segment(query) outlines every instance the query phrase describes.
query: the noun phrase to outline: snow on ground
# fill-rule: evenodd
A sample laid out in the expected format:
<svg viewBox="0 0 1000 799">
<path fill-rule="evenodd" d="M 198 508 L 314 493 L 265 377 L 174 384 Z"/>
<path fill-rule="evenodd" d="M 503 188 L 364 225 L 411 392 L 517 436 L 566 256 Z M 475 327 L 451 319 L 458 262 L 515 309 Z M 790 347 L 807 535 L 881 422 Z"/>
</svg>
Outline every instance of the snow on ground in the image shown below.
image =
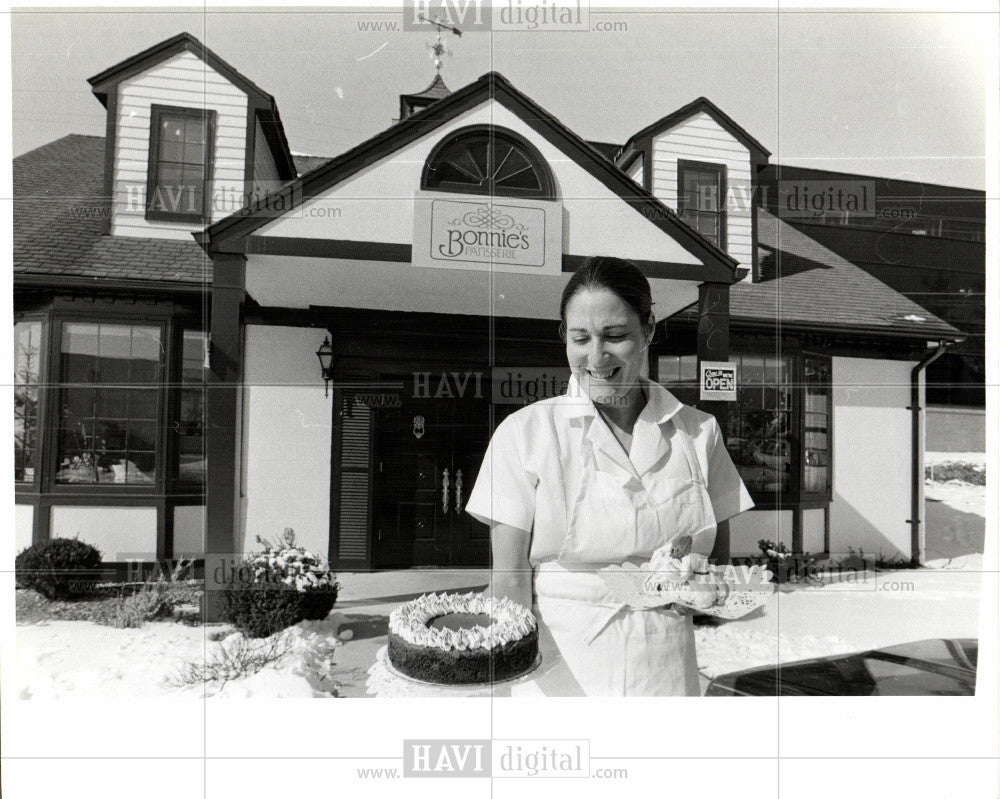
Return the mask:
<svg viewBox="0 0 1000 799">
<path fill-rule="evenodd" d="M 190 627 L 179 623 L 152 622 L 139 629 L 120 630 L 84 621 L 53 621 L 17 626 L 17 670 L 21 698 L 106 697 L 272 698 L 365 697 L 365 675 L 386 640 L 387 615 L 402 602 L 423 592 L 481 590 L 489 578 L 487 571 L 413 570 L 398 572 L 341 575 L 342 591 L 336 610 L 323 622 L 303 622 L 281 635 L 280 657 L 249 676 L 175 688 L 164 681 L 186 665 L 218 661 L 221 652 L 237 655 L 246 640 L 227 626 Z M 927 568 L 847 576 L 824 585 L 783 585 L 767 606 L 745 618 L 696 629 L 699 668 L 704 678 L 740 669 L 856 651 L 929 638 L 978 637 L 979 587 L 985 525 L 985 488 L 956 481 L 942 482 L 925 482 L 927 505 Z M 951 462 L 985 466 L 984 453 L 927 453 L 927 465 Z M 353 633 L 351 640 L 338 640 L 342 628 Z M 269 647 L 269 643 L 249 643 L 249 647 Z"/>
<path fill-rule="evenodd" d="M 985 468 L 986 464 L 986 452 L 925 452 L 925 453 L 925 466 L 934 466 L 945 463 L 964 463 L 979 467 Z"/>
<path fill-rule="evenodd" d="M 174 622 L 151 622 L 138 629 L 117 629 L 83 621 L 55 621 L 17 626 L 17 662 L 20 698 L 119 698 L 123 697 L 240 698 L 304 698 L 332 696 L 336 687 L 329 677 L 329 659 L 339 642 L 335 636 L 337 623 L 332 616 L 325 622 L 305 622 L 287 631 L 280 641 L 251 641 L 224 625 L 196 627 Z M 178 687 L 167 682 L 188 664 L 203 665 L 217 660 L 224 651 L 235 657 L 241 644 L 256 652 L 274 651 L 282 656 L 254 674 L 229 681 L 220 680 Z M 219 641 L 209 640 L 217 635 L 227 636 Z"/>
<path fill-rule="evenodd" d="M 108 697 L 271 698 L 365 696 L 363 675 L 374 661 L 374 652 L 385 644 L 384 602 L 372 605 L 356 604 L 347 615 L 335 611 L 325 622 L 305 622 L 288 631 L 289 652 L 250 677 L 183 688 L 169 688 L 163 681 L 186 662 L 199 663 L 242 637 L 221 624 L 195 628 L 177 623 L 149 623 L 139 630 L 119 630 L 83 621 L 61 621 L 17 626 L 17 665 L 21 698 Z M 746 618 L 696 630 L 700 671 L 707 677 L 734 670 L 935 637 L 977 637 L 979 606 L 979 574 L 973 571 L 923 569 L 864 575 L 821 586 L 782 586 L 766 607 Z M 348 641 L 337 641 L 338 631 L 344 626 L 367 631 Z M 229 635 L 220 642 L 209 639 L 227 631 Z M 438 586 L 429 581 L 427 590 Z"/>
</svg>

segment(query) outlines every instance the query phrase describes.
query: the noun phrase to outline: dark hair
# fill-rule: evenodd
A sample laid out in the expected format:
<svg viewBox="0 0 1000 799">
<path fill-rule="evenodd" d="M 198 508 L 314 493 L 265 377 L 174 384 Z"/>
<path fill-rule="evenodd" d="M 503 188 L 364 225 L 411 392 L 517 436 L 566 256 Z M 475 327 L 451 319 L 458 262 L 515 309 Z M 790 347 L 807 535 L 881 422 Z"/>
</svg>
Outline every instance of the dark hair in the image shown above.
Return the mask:
<svg viewBox="0 0 1000 799">
<path fill-rule="evenodd" d="M 650 330 L 649 320 L 652 310 L 652 301 L 650 285 L 646 277 L 632 262 L 622 259 L 604 256 L 589 258 L 584 265 L 575 272 L 563 290 L 560 308 L 560 331 L 564 338 L 566 312 L 567 306 L 575 294 L 584 289 L 607 289 L 614 293 L 638 315 L 642 329 Z"/>
</svg>

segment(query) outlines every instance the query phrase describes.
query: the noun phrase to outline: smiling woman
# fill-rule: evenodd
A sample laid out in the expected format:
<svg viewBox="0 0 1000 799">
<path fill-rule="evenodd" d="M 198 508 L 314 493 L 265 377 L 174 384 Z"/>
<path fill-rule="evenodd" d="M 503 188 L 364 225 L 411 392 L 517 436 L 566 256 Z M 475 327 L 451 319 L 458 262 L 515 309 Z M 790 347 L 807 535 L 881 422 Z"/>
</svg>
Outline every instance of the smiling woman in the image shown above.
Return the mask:
<svg viewBox="0 0 1000 799">
<path fill-rule="evenodd" d="M 696 695 L 699 691 L 691 616 L 676 607 L 634 608 L 615 599 L 597 573 L 604 566 L 640 562 L 680 538 L 705 557 L 712 551 L 717 523 L 752 507 L 752 501 L 725 449 L 716 419 L 682 403 L 643 375 L 654 325 L 648 281 L 631 262 L 603 257 L 589 260 L 566 285 L 561 302 L 561 331 L 572 376 L 567 394 L 533 403 L 506 418 L 495 431 L 465 510 L 491 527 L 493 566 L 492 592 L 533 608 L 538 624 L 542 665 L 531 679 L 512 688 L 517 695 Z"/>
</svg>

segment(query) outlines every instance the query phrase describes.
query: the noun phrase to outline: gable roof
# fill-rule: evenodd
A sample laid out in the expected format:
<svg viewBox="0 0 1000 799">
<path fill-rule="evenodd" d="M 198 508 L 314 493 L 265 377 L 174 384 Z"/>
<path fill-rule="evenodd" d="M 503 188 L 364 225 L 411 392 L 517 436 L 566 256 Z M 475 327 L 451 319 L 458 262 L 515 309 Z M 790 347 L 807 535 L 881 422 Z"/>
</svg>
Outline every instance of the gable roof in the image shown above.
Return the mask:
<svg viewBox="0 0 1000 799">
<path fill-rule="evenodd" d="M 617 163 L 625 169 L 636 153 L 642 149 L 644 141 L 662 133 L 676 126 L 682 122 L 700 113 L 706 113 L 721 127 L 750 150 L 752 157 L 765 163 L 771 154 L 763 145 L 717 106 L 705 97 L 700 97 L 645 127 L 630 137 L 623 147 Z"/>
<path fill-rule="evenodd" d="M 116 64 L 88 79 L 94 94 L 106 108 L 109 103 L 109 95 L 113 95 L 119 83 L 145 71 L 183 52 L 190 52 L 248 95 L 248 104 L 257 114 L 279 168 L 286 177 L 293 177 L 296 173 L 289 146 L 274 97 L 266 92 L 187 32 L 183 32 Z"/>
<path fill-rule="evenodd" d="M 764 209 L 759 209 L 758 228 L 761 280 L 754 283 L 745 280 L 730 287 L 730 311 L 732 320 L 753 321 L 773 327 L 776 323 L 804 329 L 822 330 L 841 329 L 845 331 L 919 338 L 956 340 L 964 337 L 963 333 L 865 271 Z"/>
<path fill-rule="evenodd" d="M 110 281 L 139 281 L 165 289 L 200 290 L 211 280 L 211 262 L 194 241 L 113 237 L 106 232 L 110 201 L 104 193 L 103 164 L 105 141 L 102 137 L 69 135 L 13 159 L 13 266 L 15 282 L 20 285 L 36 284 L 52 286 L 103 285 Z"/>
<path fill-rule="evenodd" d="M 213 224 L 194 238 L 210 251 L 244 252 L 248 235 L 265 224 L 278 218 L 365 168 L 380 161 L 485 101 L 494 100 L 518 116 L 522 121 L 565 153 L 577 164 L 706 265 L 717 270 L 719 280 L 734 280 L 738 264 L 733 258 L 697 233 L 657 198 L 634 183 L 592 146 L 567 128 L 556 118 L 516 89 L 499 73 L 489 72 L 470 84 L 275 191 L 272 195 Z"/>
</svg>

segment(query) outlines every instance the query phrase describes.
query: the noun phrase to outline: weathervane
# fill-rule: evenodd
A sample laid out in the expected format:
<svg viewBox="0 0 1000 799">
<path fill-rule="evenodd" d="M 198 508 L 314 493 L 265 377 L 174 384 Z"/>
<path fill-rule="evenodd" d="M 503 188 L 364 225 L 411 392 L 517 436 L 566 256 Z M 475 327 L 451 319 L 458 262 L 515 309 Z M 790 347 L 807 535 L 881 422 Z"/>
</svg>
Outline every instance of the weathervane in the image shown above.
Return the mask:
<svg viewBox="0 0 1000 799">
<path fill-rule="evenodd" d="M 427 45 L 432 51 L 434 55 L 434 64 L 438 73 L 440 73 L 442 66 L 441 56 L 445 54 L 449 55 L 453 55 L 451 51 L 446 48 L 443 42 L 442 33 L 447 31 L 452 33 L 461 38 L 462 33 L 458 28 L 441 22 L 440 14 L 436 16 L 433 20 L 429 19 L 421 14 L 417 14 L 419 19 L 435 27 L 437 32 L 436 41 L 432 44 Z"/>
</svg>

